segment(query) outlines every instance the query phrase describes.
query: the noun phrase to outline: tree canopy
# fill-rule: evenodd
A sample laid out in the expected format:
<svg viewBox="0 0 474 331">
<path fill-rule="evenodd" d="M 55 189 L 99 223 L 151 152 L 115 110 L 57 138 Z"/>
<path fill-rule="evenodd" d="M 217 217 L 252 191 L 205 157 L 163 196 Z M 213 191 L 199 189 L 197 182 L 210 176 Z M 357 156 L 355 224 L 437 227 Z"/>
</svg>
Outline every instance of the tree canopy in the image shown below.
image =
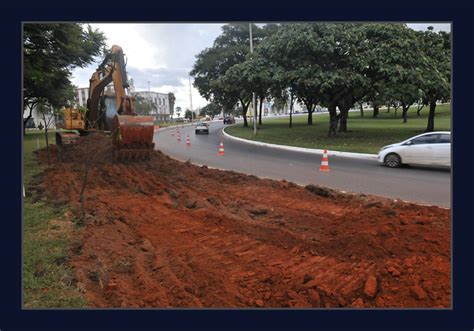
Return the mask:
<svg viewBox="0 0 474 331">
<path fill-rule="evenodd" d="M 199 115 L 202 116 L 208 116 L 212 118 L 213 120 L 213 118 L 221 113 L 221 107 L 217 104 L 212 102 L 208 104 L 201 109 Z"/>
<path fill-rule="evenodd" d="M 222 26 L 222 34 L 216 38 L 212 47 L 207 48 L 197 55 L 196 61 L 190 74 L 194 77 L 194 85 L 205 99 L 213 102 L 219 105 L 226 111 L 232 110 L 237 102 L 241 103 L 243 107 L 243 111 L 246 112 L 251 99 L 251 92 L 245 91 L 240 87 L 223 78 L 227 71 L 232 67 L 238 64 L 246 61 L 247 55 L 250 51 L 249 44 L 250 44 L 249 25 L 244 23 L 235 23 Z M 252 38 L 255 45 L 257 44 L 264 38 L 265 34 L 261 28 L 253 24 L 252 27 Z M 246 117 L 244 113 L 244 123 L 247 125 Z"/>
<path fill-rule="evenodd" d="M 248 24 L 226 25 L 212 47 L 198 55 L 192 74 L 196 77 L 195 84 L 205 98 L 231 108 L 239 99 L 246 127 L 246 111 L 253 92 L 262 99 L 269 96 L 275 99 L 287 94 L 292 96 L 308 110 L 308 124 L 312 125 L 312 114 L 317 104 L 327 107 L 329 111 L 329 135 L 333 136 L 340 132 L 347 132 L 348 111 L 358 102 L 369 101 L 374 105 L 374 116 L 376 118 L 379 104 L 390 101 L 402 105 L 404 122 L 410 105 L 421 100 L 430 106 L 430 119 L 437 101 L 450 99 L 450 34 L 443 32 L 436 33 L 431 29 L 424 32 L 417 32 L 400 23 L 290 23 L 278 25 L 274 24 L 257 29 L 254 35 L 255 53 L 248 54 Z M 429 120 L 427 130 L 434 130 Z"/>
<path fill-rule="evenodd" d="M 101 55 L 105 42 L 105 36 L 100 32 L 80 23 L 25 23 L 23 32 L 23 70 L 24 74 L 23 87 L 24 110 L 28 109 L 30 113 L 26 119 L 30 118 L 33 107 L 39 102 L 45 102 L 54 107 L 64 106 L 69 101 L 73 99 L 73 87 L 70 81 L 71 72 L 74 67 L 84 67 L 94 61 L 96 56 Z"/>
</svg>

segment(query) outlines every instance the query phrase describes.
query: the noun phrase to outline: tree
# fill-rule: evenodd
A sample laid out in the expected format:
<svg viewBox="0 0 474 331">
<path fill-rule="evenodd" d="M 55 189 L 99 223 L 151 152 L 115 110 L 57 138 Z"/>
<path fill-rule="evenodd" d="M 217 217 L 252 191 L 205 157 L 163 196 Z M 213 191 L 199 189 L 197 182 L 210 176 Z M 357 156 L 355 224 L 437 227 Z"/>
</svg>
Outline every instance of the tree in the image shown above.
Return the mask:
<svg viewBox="0 0 474 331">
<path fill-rule="evenodd" d="M 32 111 L 37 104 L 45 101 L 53 107 L 60 108 L 73 98 L 71 83 L 69 79 L 72 69 L 76 67 L 84 67 L 93 62 L 95 57 L 102 53 L 101 49 L 105 44 L 105 37 L 100 31 L 94 30 L 89 26 L 85 28 L 83 24 L 73 23 L 25 23 L 23 33 L 23 67 L 24 71 L 23 92 L 23 112 L 27 111 L 27 115 L 24 119 L 24 126 L 32 116 Z"/>
<path fill-rule="evenodd" d="M 419 92 L 420 94 L 417 101 L 417 116 L 420 116 L 420 113 L 421 111 L 427 104 L 426 98 L 424 94 L 423 90 L 420 89 Z"/>
<path fill-rule="evenodd" d="M 240 101 L 243 107 L 244 126 L 248 126 L 246 118 L 246 112 L 250 101 L 250 97 L 246 95 L 232 84 L 226 84 L 227 80 L 221 79 L 231 67 L 237 64 L 242 63 L 246 60 L 246 56 L 249 52 L 249 25 L 244 23 L 236 23 L 222 26 L 222 33 L 215 40 L 212 47 L 207 48 L 197 55 L 196 60 L 190 75 L 194 77 L 194 85 L 202 96 L 207 100 L 219 104 L 226 111 L 233 109 L 235 104 Z M 254 45 L 264 38 L 264 34 L 258 26 L 252 24 L 253 38 Z"/>
<path fill-rule="evenodd" d="M 262 125 L 262 110 L 263 102 L 269 95 L 269 91 L 272 84 L 271 71 L 272 64 L 265 58 L 256 53 L 252 54 L 248 54 L 246 61 L 235 65 L 228 70 L 224 76 L 219 78 L 218 82 L 237 95 L 237 94 L 242 105 L 243 115 L 245 119 L 252 92 L 255 93 L 259 100 L 259 124 Z"/>
<path fill-rule="evenodd" d="M 432 27 L 429 27 L 427 31 L 422 32 L 418 32 L 418 35 L 422 51 L 420 54 L 422 83 L 420 86 L 424 93 L 424 98 L 429 106 L 429 112 L 426 132 L 430 132 L 434 131 L 434 119 L 436 106 L 436 102 L 440 100 L 450 99 L 451 63 L 451 51 L 450 34 L 443 31 L 438 33 L 434 32 Z"/>
<path fill-rule="evenodd" d="M 140 95 L 136 95 L 134 99 L 135 103 L 134 102 L 135 108 L 135 112 L 139 115 L 149 116 L 154 107 L 156 110 L 156 105 L 151 99 L 147 99 Z"/>
<path fill-rule="evenodd" d="M 184 116 L 186 119 L 190 119 L 191 120 L 196 117 L 196 116 L 195 112 L 188 109 L 187 109 L 185 113 L 185 116 Z"/>
<path fill-rule="evenodd" d="M 182 112 L 182 108 L 178 106 L 177 108 L 176 106 L 176 113 L 179 118 Z"/>
<path fill-rule="evenodd" d="M 412 76 L 404 82 L 391 86 L 387 88 L 388 92 L 387 93 L 391 96 L 390 100 L 392 102 L 388 103 L 393 105 L 395 109 L 395 116 L 399 104 L 402 108 L 402 113 L 403 123 L 407 123 L 407 113 L 410 107 L 418 100 L 419 96 L 419 84 L 417 78 Z"/>
<path fill-rule="evenodd" d="M 50 166 L 50 155 L 49 142 L 48 131 L 51 125 L 56 118 L 60 113 L 58 108 L 54 108 L 50 105 L 49 105 L 45 99 L 42 99 L 38 101 L 36 108 L 37 112 L 43 117 L 45 137 L 47 156 L 48 166 Z"/>
<path fill-rule="evenodd" d="M 208 116 L 212 118 L 210 119 L 215 119 L 213 118 L 221 113 L 221 109 L 219 105 L 215 103 L 211 102 L 202 108 L 199 115 L 202 116 Z"/>
<path fill-rule="evenodd" d="M 176 98 L 175 97 L 174 93 L 170 92 L 169 91 L 168 95 L 170 111 L 170 115 L 173 115 L 174 113 L 174 106 Z"/>
<path fill-rule="evenodd" d="M 221 100 L 218 99 L 222 105 L 226 100 L 231 100 L 230 103 L 224 106 L 225 113 L 228 109 L 232 109 L 237 102 L 234 101 L 236 97 L 240 104 L 244 121 L 244 127 L 248 127 L 247 116 L 247 112 L 250 104 L 252 100 L 252 95 L 253 87 L 250 83 L 248 79 L 242 75 L 241 70 L 241 66 L 235 65 L 228 70 L 225 74 L 213 83 L 220 86 L 221 91 L 224 91 L 224 98 Z M 225 95 L 230 96 L 225 99 Z"/>
<path fill-rule="evenodd" d="M 362 100 L 369 95 L 374 107 L 374 117 L 377 117 L 379 104 L 383 103 L 382 88 L 385 84 L 401 84 L 415 69 L 419 62 L 418 57 L 419 45 L 414 31 L 403 24 L 335 24 L 334 36 L 334 42 L 330 38 L 328 50 L 332 50 L 336 69 L 329 72 L 325 80 L 330 83 L 325 84 L 324 98 L 327 102 L 330 114 L 330 126 L 329 135 L 334 135 L 339 121 L 339 132 L 346 132 L 348 111 L 357 101 Z M 336 115 L 335 110 L 336 104 L 341 113 Z"/>
<path fill-rule="evenodd" d="M 259 56 L 266 59 L 266 64 L 271 64 L 267 69 L 271 78 L 277 82 L 277 87 L 273 86 L 273 94 L 279 94 L 275 90 L 290 88 L 295 97 L 303 103 L 308 110 L 308 125 L 312 125 L 312 115 L 316 105 L 320 99 L 319 92 L 323 83 L 320 77 L 320 71 L 317 64 L 320 59 L 313 48 L 319 37 L 314 30 L 314 24 L 304 23 L 306 24 L 290 24 L 281 26 L 275 33 L 263 41 L 256 51 Z"/>
</svg>

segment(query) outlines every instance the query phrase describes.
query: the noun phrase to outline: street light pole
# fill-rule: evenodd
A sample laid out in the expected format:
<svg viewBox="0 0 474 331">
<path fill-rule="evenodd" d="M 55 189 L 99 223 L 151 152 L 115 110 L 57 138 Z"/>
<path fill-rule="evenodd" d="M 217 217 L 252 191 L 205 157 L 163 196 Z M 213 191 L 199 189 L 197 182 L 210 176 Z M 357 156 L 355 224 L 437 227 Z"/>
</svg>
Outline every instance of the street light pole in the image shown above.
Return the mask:
<svg viewBox="0 0 474 331">
<path fill-rule="evenodd" d="M 193 124 L 193 113 L 192 96 L 191 79 L 190 75 L 189 77 L 188 75 L 189 80 L 190 100 L 191 116 L 191 121 Z"/>
<path fill-rule="evenodd" d="M 152 105 L 151 95 L 150 90 L 150 83 L 152 82 L 148 81 L 147 80 L 148 86 L 148 100 L 150 108 L 150 112 L 153 112 Z"/>
<path fill-rule="evenodd" d="M 253 93 L 252 105 L 254 116 L 254 133 L 256 136 L 257 132 L 257 125 L 256 106 L 256 96 L 254 91 Z M 250 42 L 250 49 L 251 55 L 253 52 L 253 46 L 252 27 L 252 23 L 249 23 Z"/>
</svg>

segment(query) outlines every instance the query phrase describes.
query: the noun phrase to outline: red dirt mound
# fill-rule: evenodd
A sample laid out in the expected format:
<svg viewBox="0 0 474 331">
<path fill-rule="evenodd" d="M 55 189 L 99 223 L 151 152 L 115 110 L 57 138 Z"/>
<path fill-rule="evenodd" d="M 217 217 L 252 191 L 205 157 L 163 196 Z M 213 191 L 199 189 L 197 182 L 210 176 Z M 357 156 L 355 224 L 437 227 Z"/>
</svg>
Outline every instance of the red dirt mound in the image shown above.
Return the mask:
<svg viewBox="0 0 474 331">
<path fill-rule="evenodd" d="M 175 161 L 157 151 L 149 162 L 127 164 L 113 163 L 109 149 L 102 149 L 89 173 L 85 196 L 86 222 L 82 235 L 73 246 L 71 261 L 79 285 L 84 288 L 91 305 L 97 307 L 451 307 L 450 211 L 433 206 L 421 206 L 375 197 L 350 195 L 315 186 L 301 187 L 289 182 L 262 179 L 237 173 L 209 169 Z M 62 151 L 61 163 L 53 152 L 54 165 L 47 170 L 33 189 L 49 201 L 61 201 L 68 204 L 78 218 L 81 214 L 79 200 L 85 159 L 94 156 L 83 146 Z M 83 138 L 95 144 L 106 144 L 106 137 Z M 40 160 L 46 160 L 42 150 L 38 155 Z"/>
</svg>

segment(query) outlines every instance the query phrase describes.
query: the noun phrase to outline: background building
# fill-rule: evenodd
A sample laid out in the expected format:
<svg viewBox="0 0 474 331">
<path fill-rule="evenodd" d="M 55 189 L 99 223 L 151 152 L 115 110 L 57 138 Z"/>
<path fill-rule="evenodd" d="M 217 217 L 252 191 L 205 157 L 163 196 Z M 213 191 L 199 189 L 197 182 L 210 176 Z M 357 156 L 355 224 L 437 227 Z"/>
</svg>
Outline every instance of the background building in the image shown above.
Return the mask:
<svg viewBox="0 0 474 331">
<path fill-rule="evenodd" d="M 37 107 L 34 107 L 32 111 L 32 116 L 28 122 L 26 124 L 26 128 L 29 129 L 37 128 L 41 127 L 44 128 L 48 123 L 48 129 L 56 129 L 56 119 L 55 119 L 53 114 L 48 114 L 44 117 L 46 117 L 46 123 L 42 114 L 38 112 Z M 29 113 L 29 111 L 25 111 L 24 114 L 24 118 L 26 118 Z"/>
<path fill-rule="evenodd" d="M 85 107 L 87 107 L 87 100 L 89 96 L 89 87 L 84 87 L 80 88 L 76 88 L 75 91 L 75 98 L 76 106 Z M 115 94 L 114 85 L 113 87 L 113 82 L 112 82 L 106 86 L 104 90 L 104 94 L 108 96 L 114 96 Z M 130 87 L 128 89 L 129 93 L 133 94 L 134 90 L 135 91 L 133 79 L 129 79 L 129 83 Z"/>
<path fill-rule="evenodd" d="M 131 94 L 134 96 L 139 96 L 141 97 L 150 103 L 151 109 L 149 115 L 155 117 L 157 121 L 170 121 L 171 117 L 168 93 L 161 93 L 149 91 L 138 91 Z"/>
</svg>

